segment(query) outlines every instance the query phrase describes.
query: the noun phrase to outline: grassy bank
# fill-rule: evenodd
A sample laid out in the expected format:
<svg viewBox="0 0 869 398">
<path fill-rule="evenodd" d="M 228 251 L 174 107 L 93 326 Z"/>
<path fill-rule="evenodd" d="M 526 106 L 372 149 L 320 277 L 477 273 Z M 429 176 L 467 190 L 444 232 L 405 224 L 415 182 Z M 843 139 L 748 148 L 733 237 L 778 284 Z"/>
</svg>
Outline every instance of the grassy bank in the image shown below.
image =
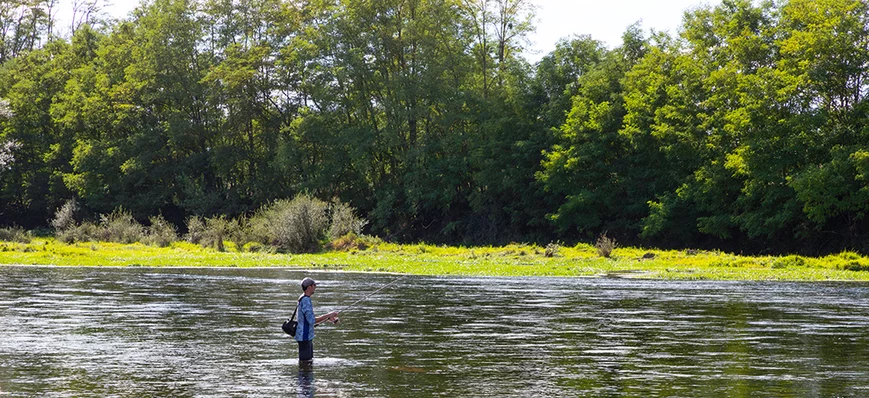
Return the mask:
<svg viewBox="0 0 869 398">
<path fill-rule="evenodd" d="M 650 250 L 635 248 L 617 248 L 609 259 L 600 257 L 593 246 L 560 247 L 554 250 L 532 245 L 511 245 L 500 247 L 476 247 L 472 248 L 380 243 L 364 250 L 336 251 L 298 255 L 239 251 L 230 243 L 226 244 L 227 250 L 222 252 L 183 242 L 176 242 L 164 248 L 139 244 L 95 243 L 64 244 L 50 239 L 33 239 L 30 243 L 0 242 L 0 264 L 79 266 L 156 266 L 293 267 L 310 269 L 404 273 L 427 275 L 524 276 L 606 276 L 682 280 L 708 279 L 713 280 L 869 281 L 869 258 L 848 252 L 819 258 L 794 256 L 778 257 L 771 256 L 761 257 L 738 256 L 719 252 Z"/>
</svg>

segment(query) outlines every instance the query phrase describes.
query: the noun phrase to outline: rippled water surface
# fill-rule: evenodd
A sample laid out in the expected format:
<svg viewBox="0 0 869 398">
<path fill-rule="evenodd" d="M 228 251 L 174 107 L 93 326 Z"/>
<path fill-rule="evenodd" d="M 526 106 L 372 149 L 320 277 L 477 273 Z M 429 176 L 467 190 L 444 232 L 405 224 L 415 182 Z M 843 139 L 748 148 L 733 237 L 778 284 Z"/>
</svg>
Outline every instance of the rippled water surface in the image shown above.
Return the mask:
<svg viewBox="0 0 869 398">
<path fill-rule="evenodd" d="M 528 396 L 749 396 L 792 397 L 869 396 L 869 285 L 642 281 L 615 279 L 462 278 L 407 277 L 343 314 L 341 324 L 317 327 L 313 371 L 299 370 L 296 344 L 278 328 L 281 321 L 293 310 L 303 272 L 283 269 L 184 269 L 0 267 L 0 396 L 82 397 L 87 396 L 160 396 L 481 397 Z M 308 273 L 320 282 L 314 303 L 317 314 L 342 308 L 397 278 L 391 275 Z"/>
</svg>

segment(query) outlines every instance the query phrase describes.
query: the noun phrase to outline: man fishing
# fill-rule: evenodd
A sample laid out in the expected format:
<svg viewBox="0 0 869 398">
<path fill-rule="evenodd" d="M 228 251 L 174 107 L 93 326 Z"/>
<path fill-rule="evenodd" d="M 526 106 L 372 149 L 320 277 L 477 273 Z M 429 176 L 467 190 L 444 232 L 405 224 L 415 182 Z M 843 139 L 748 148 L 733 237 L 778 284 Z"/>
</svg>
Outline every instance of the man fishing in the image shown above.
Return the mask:
<svg viewBox="0 0 869 398">
<path fill-rule="evenodd" d="M 304 295 L 299 299 L 298 306 L 298 324 L 294 338 L 299 343 L 299 358 L 300 364 L 309 365 L 313 362 L 313 349 L 314 327 L 319 324 L 328 321 L 334 323 L 338 323 L 338 312 L 334 311 L 315 318 L 311 297 L 315 292 L 317 284 L 312 278 L 306 277 L 301 281 L 301 285 Z"/>
</svg>

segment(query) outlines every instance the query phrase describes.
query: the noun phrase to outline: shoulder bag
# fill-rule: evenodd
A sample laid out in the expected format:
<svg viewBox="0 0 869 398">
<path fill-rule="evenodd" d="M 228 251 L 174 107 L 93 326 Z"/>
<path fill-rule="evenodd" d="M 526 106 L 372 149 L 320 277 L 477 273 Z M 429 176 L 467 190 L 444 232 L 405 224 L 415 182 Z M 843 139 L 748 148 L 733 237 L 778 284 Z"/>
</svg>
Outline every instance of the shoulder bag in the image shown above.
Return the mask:
<svg viewBox="0 0 869 398">
<path fill-rule="evenodd" d="M 297 305 L 291 317 L 284 321 L 282 325 L 282 330 L 287 334 L 291 336 L 295 336 L 298 323 L 295 319 L 300 302 L 304 295 L 301 295 L 298 300 Z"/>
</svg>

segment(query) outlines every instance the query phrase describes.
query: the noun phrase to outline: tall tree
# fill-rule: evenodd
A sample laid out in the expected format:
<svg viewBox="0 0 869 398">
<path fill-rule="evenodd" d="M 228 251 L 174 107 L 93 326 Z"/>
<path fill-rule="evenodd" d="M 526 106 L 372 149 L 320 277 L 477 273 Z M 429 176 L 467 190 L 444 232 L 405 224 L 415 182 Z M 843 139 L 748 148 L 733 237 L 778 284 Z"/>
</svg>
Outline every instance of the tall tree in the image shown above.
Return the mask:
<svg viewBox="0 0 869 398">
<path fill-rule="evenodd" d="M 55 4 L 56 0 L 5 0 L 0 3 L 0 64 L 37 48 L 51 36 L 51 11 Z"/>
<path fill-rule="evenodd" d="M 51 109 L 58 95 L 65 87 L 70 70 L 77 68 L 83 60 L 70 54 L 71 45 L 61 41 L 52 41 L 44 48 L 28 52 L 6 62 L 0 68 L 0 97 L 6 97 L 12 118 L 0 119 L 0 141 L 12 161 L 0 175 L 0 224 L 16 224 L 28 227 L 43 225 L 63 199 L 70 195 L 63 182 L 63 172 L 68 171 L 72 145 L 74 138 L 54 124 L 51 115 Z"/>
<path fill-rule="evenodd" d="M 630 142 L 620 131 L 625 113 L 622 83 L 626 73 L 639 61 L 643 51 L 636 51 L 635 46 L 646 46 L 638 25 L 634 25 L 624 33 L 623 46 L 607 52 L 596 42 L 588 38 L 579 38 L 570 43 L 565 43 L 556 53 L 570 54 L 570 58 L 560 62 L 563 73 L 575 76 L 572 82 L 563 78 L 556 79 L 567 82 L 562 95 L 553 97 L 553 105 L 562 107 L 563 95 L 573 92 L 571 108 L 563 125 L 557 130 L 554 145 L 546 151 L 542 170 L 536 175 L 548 191 L 557 197 L 556 206 L 550 217 L 555 226 L 571 239 L 590 239 L 602 232 L 609 230 L 622 235 L 636 230 L 637 209 L 636 202 L 645 203 L 648 192 L 640 188 L 638 175 L 642 169 L 632 169 L 636 156 L 630 146 Z M 547 62 L 544 66 L 552 68 Z"/>
<path fill-rule="evenodd" d="M 799 231 L 801 237 L 822 236 L 817 240 L 840 242 L 847 247 L 858 248 L 869 234 L 869 225 L 866 215 L 869 210 L 869 199 L 865 174 L 865 149 L 869 143 L 869 130 L 866 126 L 869 119 L 869 3 L 862 1 L 816 1 L 792 0 L 781 9 L 780 43 L 782 56 L 777 71 L 788 84 L 783 91 L 789 94 L 789 102 L 800 116 L 796 118 L 790 147 L 786 149 L 789 158 L 802 159 L 786 178 L 787 185 L 792 188 L 803 213 L 811 223 Z"/>
</svg>

